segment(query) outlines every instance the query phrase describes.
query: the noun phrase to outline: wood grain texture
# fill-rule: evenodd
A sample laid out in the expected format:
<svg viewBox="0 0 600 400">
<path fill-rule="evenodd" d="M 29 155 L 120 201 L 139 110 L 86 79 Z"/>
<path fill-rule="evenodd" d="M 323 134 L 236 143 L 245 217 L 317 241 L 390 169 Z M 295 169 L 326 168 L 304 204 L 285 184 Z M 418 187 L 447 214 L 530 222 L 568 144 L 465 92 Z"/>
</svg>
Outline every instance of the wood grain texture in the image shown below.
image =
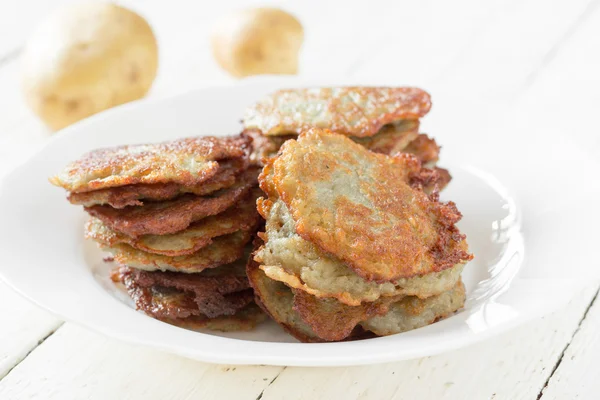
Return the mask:
<svg viewBox="0 0 600 400">
<path fill-rule="evenodd" d="M 13 400 L 39 398 L 47 400 L 86 399 L 184 399 L 189 398 L 214 399 L 255 399 L 280 371 L 279 367 L 227 366 L 202 363 L 141 347 L 123 344 L 71 324 L 67 324 L 34 351 L 8 375 L 0 383 L 0 398 Z"/>
<path fill-rule="evenodd" d="M 556 369 L 553 373 L 542 393 L 541 400 L 582 399 L 596 399 L 600 390 L 600 381 L 598 377 L 598 361 L 600 357 L 600 304 L 596 298 L 570 344 L 562 356 Z"/>
<path fill-rule="evenodd" d="M 571 337 L 579 325 L 587 306 L 597 290 L 595 286 L 589 288 L 565 309 L 516 329 L 512 332 L 466 348 L 436 356 L 403 362 L 360 367 L 331 368 L 325 374 L 321 369 L 299 368 L 288 368 L 281 373 L 275 382 L 266 389 L 262 399 L 332 399 L 342 392 L 347 399 L 535 399 Z"/>
<path fill-rule="evenodd" d="M 482 343 L 442 355 L 402 362 L 360 367 L 330 368 L 296 368 L 237 366 L 219 366 L 197 362 L 145 348 L 127 345 L 101 336 L 70 324 L 66 325 L 42 344 L 0 382 L 0 397 L 15 400 L 35 398 L 54 399 L 93 399 L 122 398 L 151 400 L 191 398 L 256 399 L 262 393 L 262 399 L 389 399 L 435 398 L 440 399 L 471 398 L 475 399 L 492 398 L 501 399 L 536 398 L 562 351 L 576 329 L 597 287 L 590 287 L 564 309 L 542 319 L 527 324 L 512 332 Z"/>
<path fill-rule="evenodd" d="M 59 328 L 62 322 L 28 302 L 0 281 L 0 380 L 4 377 L 11 369 L 21 361 L 46 338 Z"/>
</svg>

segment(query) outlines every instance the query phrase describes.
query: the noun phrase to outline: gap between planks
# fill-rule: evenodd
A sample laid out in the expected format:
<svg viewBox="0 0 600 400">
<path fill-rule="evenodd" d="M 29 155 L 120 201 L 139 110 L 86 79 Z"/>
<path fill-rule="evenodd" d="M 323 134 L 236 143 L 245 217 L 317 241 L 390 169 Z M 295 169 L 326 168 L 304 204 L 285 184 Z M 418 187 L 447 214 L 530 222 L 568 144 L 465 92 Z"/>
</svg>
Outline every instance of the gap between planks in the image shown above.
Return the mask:
<svg viewBox="0 0 600 400">
<path fill-rule="evenodd" d="M 57 327 L 53 329 L 47 334 L 37 341 L 37 343 L 26 352 L 22 357 L 3 374 L 0 375 L 0 382 L 11 373 L 14 369 L 16 367 L 23 361 L 37 348 L 41 345 L 64 325 L 64 321 L 60 321 L 57 326 Z"/>
<path fill-rule="evenodd" d="M 259 394 L 256 399 L 257 400 L 261 400 L 266 389 L 268 389 L 278 378 L 284 371 L 287 367 L 288 366 L 284 366 L 269 383 Z"/>
<path fill-rule="evenodd" d="M 590 310 L 594 305 L 600 291 L 600 285 L 595 294 L 585 310 L 571 338 L 566 344 L 561 353 L 557 361 L 548 377 L 540 391 L 537 397 L 537 400 L 542 399 L 545 389 L 548 387 L 549 383 L 555 374 L 557 370 L 561 364 L 566 353 L 575 338 L 581 329 L 582 325 L 586 319 Z"/>
</svg>

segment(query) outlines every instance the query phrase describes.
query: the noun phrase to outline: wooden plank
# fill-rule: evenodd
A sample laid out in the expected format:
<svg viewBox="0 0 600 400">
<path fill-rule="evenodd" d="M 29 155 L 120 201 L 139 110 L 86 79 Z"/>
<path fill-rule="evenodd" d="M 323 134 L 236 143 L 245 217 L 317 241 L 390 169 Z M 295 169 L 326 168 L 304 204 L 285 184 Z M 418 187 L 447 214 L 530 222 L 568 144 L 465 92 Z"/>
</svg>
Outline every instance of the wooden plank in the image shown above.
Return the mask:
<svg viewBox="0 0 600 400">
<path fill-rule="evenodd" d="M 256 399 L 262 391 L 280 372 L 281 367 L 239 366 L 226 366 L 202 363 L 142 347 L 127 345 L 101 336 L 72 324 L 66 324 L 33 352 L 0 382 L 0 398 L 16 400 L 40 397 L 46 400 L 91 399 L 189 399 L 193 398 L 210 399 Z"/>
<path fill-rule="evenodd" d="M 519 126 L 510 124 L 516 101 L 524 93 L 533 77 L 546 66 L 549 55 L 554 54 L 559 50 L 555 46 L 562 41 L 565 36 L 576 30 L 583 16 L 589 13 L 595 2 L 585 0 L 572 2 L 557 2 L 528 1 L 500 10 L 503 16 L 491 22 L 480 34 L 476 35 L 461 55 L 427 87 L 433 94 L 434 107 L 431 113 L 424 121 L 423 127 L 443 143 L 447 135 L 456 135 L 456 127 L 483 142 L 487 140 L 486 135 L 491 134 L 487 129 L 502 126 L 512 129 Z M 555 117 L 562 121 L 567 121 L 566 114 L 560 114 Z M 552 93 L 552 98 L 556 98 L 557 93 Z M 456 103 L 461 104 L 458 111 Z"/>
<path fill-rule="evenodd" d="M 600 104 L 600 98 L 595 90 L 583 99 L 580 96 L 581 88 L 597 87 L 599 82 L 596 72 L 600 66 L 600 58 L 594 50 L 600 46 L 600 35 L 598 35 L 598 27 L 600 23 L 600 12 L 596 10 L 583 24 L 580 30 L 575 33 L 564 50 L 553 60 L 545 73 L 540 74 L 533 86 L 545 92 L 543 108 L 549 114 L 562 113 L 576 116 L 577 120 L 584 119 L 573 127 L 565 123 L 562 127 L 568 135 L 575 135 L 582 143 L 583 150 L 595 155 L 600 154 L 600 138 L 595 134 L 590 134 L 590 127 L 596 126 L 595 116 Z M 597 297 L 569 345 L 566 349 L 541 396 L 541 400 L 562 399 L 596 399 L 600 390 L 600 383 L 598 379 L 598 361 L 600 354 L 600 304 Z M 552 90 L 560 90 L 563 97 L 549 96 Z M 598 268 L 598 262 L 594 260 L 590 267 Z M 560 78 L 568 76 L 568 80 Z M 563 75 L 557 72 L 563 70 Z"/>
<path fill-rule="evenodd" d="M 60 321 L 25 300 L 0 281 L 0 313 L 1 317 L 0 328 L 0 379 L 6 375 L 12 368 L 20 362 L 47 337 L 62 325 Z"/>
<path fill-rule="evenodd" d="M 193 398 L 256 399 L 262 393 L 262 399 L 298 399 L 371 398 L 376 399 L 401 398 L 491 398 L 495 392 L 497 398 L 535 398 L 545 381 L 549 372 L 579 323 L 582 315 L 598 287 L 591 287 L 572 302 L 569 307 L 543 319 L 525 325 L 512 332 L 483 343 L 442 355 L 404 362 L 349 368 L 325 368 L 235 367 L 210 365 L 162 353 L 146 348 L 127 345 L 100 336 L 68 323 L 34 351 L 0 382 L 0 398 L 25 399 L 44 393 L 44 399 L 72 399 L 143 398 L 147 400 Z"/>
<path fill-rule="evenodd" d="M 342 395 L 347 399 L 525 399 L 535 399 L 567 343 L 577 328 L 587 306 L 597 290 L 596 286 L 587 289 L 583 294 L 574 299 L 566 309 L 520 327 L 511 332 L 476 345 L 441 355 L 403 362 L 359 367 L 332 368 L 327 370 L 304 368 L 286 368 L 264 392 L 262 399 L 332 399 Z"/>
<path fill-rule="evenodd" d="M 517 107 L 521 110 L 520 115 L 515 115 L 515 119 L 530 122 L 529 131 L 531 135 L 538 134 L 541 139 L 547 126 L 552 126 L 553 130 L 569 138 L 576 138 L 581 146 L 581 150 L 597 157 L 600 153 L 600 136 L 592 130 L 597 126 L 596 113 L 600 106 L 600 96 L 595 88 L 600 87 L 600 78 L 597 73 L 600 68 L 600 55 L 596 50 L 600 45 L 600 0 L 589 4 L 579 20 L 578 29 L 567 32 L 555 49 L 547 54 L 541 65 L 543 68 L 528 78 L 526 84 L 528 89 L 518 101 Z M 540 122 L 544 125 L 535 129 L 534 125 Z"/>
<path fill-rule="evenodd" d="M 596 298 L 575 336 L 563 355 L 556 369 L 542 393 L 541 400 L 557 400 L 578 398 L 583 399 L 596 399 L 600 390 L 600 380 L 598 380 L 598 361 L 600 357 L 600 302 Z"/>
</svg>

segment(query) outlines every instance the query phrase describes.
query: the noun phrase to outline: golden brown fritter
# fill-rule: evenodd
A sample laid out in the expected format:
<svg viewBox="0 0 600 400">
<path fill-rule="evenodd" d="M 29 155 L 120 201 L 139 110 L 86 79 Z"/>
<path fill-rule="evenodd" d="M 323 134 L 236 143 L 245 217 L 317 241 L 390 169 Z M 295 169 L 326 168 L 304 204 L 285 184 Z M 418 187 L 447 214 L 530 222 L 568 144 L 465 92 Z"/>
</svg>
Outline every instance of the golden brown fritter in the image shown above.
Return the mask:
<svg viewBox="0 0 600 400">
<path fill-rule="evenodd" d="M 384 126 L 379 132 L 372 136 L 366 137 L 350 137 L 351 139 L 372 151 L 384 154 L 393 155 L 404 150 L 411 142 L 419 137 L 418 130 L 419 124 L 419 120 L 402 120 L 398 122 Z M 250 157 L 254 165 L 263 165 L 262 160 L 275 156 L 285 141 L 292 139 L 296 139 L 298 135 L 265 136 L 259 131 L 254 129 L 245 131 L 241 134 L 252 137 L 253 141 L 252 146 L 252 152 Z M 420 154 L 414 154 L 419 158 Z"/>
<path fill-rule="evenodd" d="M 227 315 L 220 316 L 213 318 L 209 318 L 203 315 L 193 316 L 181 319 L 160 319 L 161 321 L 183 328 L 193 330 L 198 330 L 205 329 L 224 332 L 245 331 L 253 330 L 256 326 L 265 320 L 266 316 L 256 304 L 251 303 L 231 316 Z"/>
<path fill-rule="evenodd" d="M 365 280 L 381 283 L 439 272 L 471 259 L 464 236 L 454 225 L 462 217 L 453 203 L 441 203 L 420 190 L 411 187 L 409 181 L 411 176 L 418 173 L 421 167 L 417 158 L 403 153 L 393 157 L 372 153 L 344 136 L 316 129 L 300 134 L 299 139 L 286 142 L 272 163 L 260 176 L 261 188 L 270 195 L 275 191 L 288 208 L 293 218 L 297 234 L 326 252 L 340 259 Z"/>
<path fill-rule="evenodd" d="M 242 173 L 238 178 L 238 182 L 232 187 L 215 192 L 208 196 L 198 196 L 190 194 L 168 201 L 153 203 L 148 203 L 143 206 L 130 206 L 119 210 L 106 205 L 98 205 L 84 208 L 88 213 L 102 221 L 105 225 L 115 231 L 131 237 L 136 237 L 144 235 L 166 235 L 184 230 L 192 223 L 212 215 L 221 213 L 245 197 L 256 184 L 257 169 L 251 168 Z"/>
<path fill-rule="evenodd" d="M 297 135 L 266 136 L 262 134 L 259 130 L 253 129 L 243 131 L 241 134 L 252 138 L 252 150 L 250 156 L 251 164 L 261 166 L 264 164 L 262 160 L 267 159 L 274 156 L 285 141 L 297 138 Z"/>
<path fill-rule="evenodd" d="M 432 168 L 437 172 L 436 183 L 439 187 L 439 191 L 440 191 L 447 186 L 452 179 L 452 177 L 447 169 L 437 167 Z"/>
<path fill-rule="evenodd" d="M 142 311 L 154 318 L 173 325 L 189 329 L 208 329 L 220 331 L 244 331 L 253 329 L 256 325 L 264 320 L 265 316 L 253 302 L 253 294 L 244 275 L 244 269 L 241 276 L 234 266 L 234 274 L 227 270 L 228 266 L 223 266 L 218 274 L 211 270 L 213 277 L 221 277 L 215 283 L 202 274 L 185 274 L 154 272 L 150 273 L 140 272 L 147 275 L 139 279 L 138 272 L 134 269 L 122 267 L 113 271 L 112 276 L 113 281 L 123 283 L 128 293 L 133 299 L 137 309 Z M 201 309 L 210 313 L 215 316 L 209 316 L 203 313 Z"/>
<path fill-rule="evenodd" d="M 105 246 L 101 245 L 101 248 L 109 252 L 113 255 L 114 261 L 120 265 L 150 271 L 154 271 L 159 270 L 192 273 L 200 272 L 206 269 L 219 267 L 219 266 L 233 262 L 242 257 L 244 253 L 244 246 L 252 239 L 252 233 L 245 231 L 239 231 L 232 234 L 216 237 L 211 244 L 191 254 L 174 257 L 149 253 L 136 249 L 126 244 L 116 244 L 112 246 Z"/>
<path fill-rule="evenodd" d="M 177 183 L 184 186 L 192 187 L 209 179 L 218 172 L 218 160 L 246 157 L 250 146 L 249 138 L 240 136 L 219 138 L 215 137 L 198 137 L 181 139 L 157 144 L 131 145 L 95 150 L 68 165 L 60 174 L 50 178 L 50 182 L 73 193 L 77 193 L 136 184 Z"/>
<path fill-rule="evenodd" d="M 119 233 L 111 229 L 96 218 L 91 218 L 86 224 L 85 228 L 86 232 L 85 236 L 105 246 L 112 246 L 119 243 L 124 243 L 136 249 L 151 253 L 172 256 L 177 256 L 191 254 L 212 243 L 213 238 L 241 230 L 253 233 L 260 223 L 260 217 L 256 209 L 256 200 L 262 193 L 260 189 L 256 188 L 251 191 L 250 195 L 243 199 L 237 204 L 222 213 L 202 219 L 192 224 L 183 231 L 165 235 L 144 235 L 134 238 Z"/>
<path fill-rule="evenodd" d="M 437 196 L 441 190 L 445 188 L 451 180 L 452 178 L 447 169 L 435 167 L 433 169 L 423 168 L 418 172 L 411 175 L 408 182 L 411 187 L 422 190 L 429 195 Z M 431 197 L 436 199 L 438 197 Z"/>
<path fill-rule="evenodd" d="M 290 334 L 302 342 L 323 342 L 312 330 L 293 309 L 293 294 L 289 288 L 282 283 L 268 278 L 258 267 L 258 265 L 251 257 L 248 263 L 247 274 L 250 284 L 254 290 L 256 303 L 274 320 L 286 330 Z"/>
<path fill-rule="evenodd" d="M 185 318 L 171 319 L 164 318 L 160 320 L 169 324 L 177 326 L 181 328 L 190 329 L 196 331 L 206 329 L 213 331 L 229 332 L 246 331 L 251 331 L 260 323 L 268 318 L 255 303 L 250 303 L 233 315 L 223 315 L 213 318 L 209 318 L 202 315 L 193 316 Z"/>
<path fill-rule="evenodd" d="M 428 325 L 453 313 L 462 307 L 465 296 L 464 287 L 460 281 L 447 292 L 424 299 L 410 296 L 399 299 L 390 298 L 374 303 L 353 307 L 339 303 L 332 299 L 318 299 L 301 291 L 293 291 L 283 283 L 271 279 L 259 268 L 257 263 L 251 258 L 248 264 L 247 273 L 250 283 L 254 290 L 257 304 L 290 334 L 302 342 L 320 342 L 361 339 L 369 337 L 361 328 L 372 331 L 381 336 L 398 333 Z"/>
<path fill-rule="evenodd" d="M 365 280 L 352 269 L 331 254 L 326 253 L 310 242 L 299 236 L 295 230 L 295 224 L 285 204 L 279 199 L 273 202 L 271 195 L 268 200 L 259 200 L 259 209 L 266 219 L 265 233 L 259 235 L 267 239 L 265 244 L 256 251 L 256 260 L 260 263 L 260 267 L 270 278 L 283 282 L 290 287 L 302 290 L 321 298 L 332 297 L 347 305 L 357 306 L 364 302 L 372 302 L 384 297 L 403 295 L 412 295 L 424 298 L 439 294 L 452 288 L 460 278 L 464 265 L 460 263 L 446 270 L 409 278 L 403 278 L 390 282 L 379 283 Z"/>
<path fill-rule="evenodd" d="M 232 186 L 236 181 L 236 176 L 248 167 L 249 159 L 243 158 L 231 159 L 233 160 L 220 161 L 215 175 L 203 182 L 193 186 L 183 186 L 177 183 L 137 184 L 105 189 L 95 190 L 90 192 L 74 193 L 69 194 L 68 199 L 72 204 L 81 205 L 88 207 L 99 205 L 107 204 L 114 208 L 123 208 L 127 206 L 140 206 L 144 204 L 143 201 L 163 201 L 172 199 L 182 194 L 189 193 L 201 196 L 206 195 L 218 190 Z"/>
<path fill-rule="evenodd" d="M 429 94 L 417 88 L 397 87 L 332 87 L 330 88 L 313 88 L 280 90 L 264 98 L 246 110 L 243 120 L 244 129 L 257 129 L 266 135 L 275 135 L 298 134 L 310 128 L 326 128 L 348 136 L 365 137 L 374 135 L 385 125 L 404 119 L 418 119 L 426 114 L 432 105 Z"/>
<path fill-rule="evenodd" d="M 413 296 L 402 296 L 383 298 L 373 303 L 364 303 L 359 306 L 348 306 L 334 299 L 320 299 L 299 290 L 294 290 L 294 309 L 319 337 L 328 341 L 337 341 L 347 338 L 355 329 L 358 324 L 380 336 L 385 336 L 403 332 L 425 326 L 450 315 L 463 306 L 466 298 L 464 284 L 460 280 L 453 288 L 440 294 L 423 299 Z"/>
<path fill-rule="evenodd" d="M 312 330 L 320 338 L 327 341 L 338 341 L 343 340 L 350 336 L 360 322 L 364 321 L 372 317 L 387 313 L 390 305 L 400 300 L 403 296 L 385 297 L 373 302 L 366 302 L 356 306 L 348 306 L 334 299 L 327 299 L 319 298 L 309 294 L 304 291 L 295 289 L 293 292 L 293 310 L 299 314 L 302 319 Z"/>
<path fill-rule="evenodd" d="M 451 315 L 464 306 L 466 297 L 465 288 L 461 280 L 453 288 L 439 295 L 423 299 L 419 299 L 415 297 L 407 297 L 398 302 L 390 305 L 387 313 L 373 317 L 360 323 L 362 327 L 380 336 L 392 335 L 426 326 L 438 321 Z"/>
<path fill-rule="evenodd" d="M 416 156 L 423 165 L 432 166 L 439 160 L 440 147 L 433 138 L 431 138 L 425 134 L 419 134 L 416 138 L 409 143 L 407 145 L 402 151 Z"/>
<path fill-rule="evenodd" d="M 419 120 L 401 120 L 401 121 L 383 126 L 375 135 L 367 137 L 352 137 L 350 138 L 373 152 L 390 155 L 393 155 L 399 152 L 403 152 L 406 147 L 414 140 L 418 137 Z"/>
<path fill-rule="evenodd" d="M 158 271 L 152 272 L 144 271 L 126 267 L 120 267 L 113 275 L 113 279 L 123 282 L 136 304 L 137 308 L 156 318 L 174 319 L 202 315 L 211 318 L 223 315 L 232 315 L 249 304 L 253 301 L 253 293 L 245 274 L 238 275 L 235 268 L 231 269 L 225 266 L 215 269 L 220 273 L 207 276 L 201 273 L 191 274 Z"/>
</svg>

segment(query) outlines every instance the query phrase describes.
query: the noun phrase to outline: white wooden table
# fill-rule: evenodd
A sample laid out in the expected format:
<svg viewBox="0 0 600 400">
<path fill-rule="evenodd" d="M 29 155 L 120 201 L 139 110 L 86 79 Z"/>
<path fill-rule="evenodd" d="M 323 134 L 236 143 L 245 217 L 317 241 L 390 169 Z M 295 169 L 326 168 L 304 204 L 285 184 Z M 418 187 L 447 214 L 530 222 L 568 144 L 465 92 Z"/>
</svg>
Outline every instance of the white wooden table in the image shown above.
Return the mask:
<svg viewBox="0 0 600 400">
<path fill-rule="evenodd" d="M 595 301 L 600 284 L 592 282 L 565 308 L 489 341 L 442 355 L 403 362 L 373 366 L 324 369 L 211 365 L 120 343 L 58 319 L 32 305 L 0 283 L 0 399 L 275 399 L 441 399 L 597 399 L 600 395 L 600 305 Z M 589 154 L 600 157 L 600 19 L 599 0 L 543 1 L 521 0 L 330 1 L 277 2 L 302 19 L 306 32 L 301 74 L 312 76 L 333 76 L 373 77 L 422 87 L 433 95 L 434 107 L 424 128 L 442 143 L 452 130 L 465 129 L 480 133 L 481 140 L 506 128 L 550 138 L 557 134 L 575 136 Z M 152 23 L 159 40 L 161 55 L 160 73 L 150 96 L 161 96 L 208 84 L 218 84 L 232 81 L 213 61 L 207 44 L 210 21 L 230 10 L 258 3 L 246 1 L 196 2 L 188 1 L 134 0 L 121 2 L 143 14 Z M 26 108 L 19 92 L 19 52 L 29 32 L 52 9 L 75 0 L 24 0 L 0 4 L 0 165 L 4 171 L 51 136 Z M 456 101 L 460 100 L 463 112 L 456 113 Z M 593 267 L 600 267 L 598 260 L 589 260 Z"/>
</svg>

